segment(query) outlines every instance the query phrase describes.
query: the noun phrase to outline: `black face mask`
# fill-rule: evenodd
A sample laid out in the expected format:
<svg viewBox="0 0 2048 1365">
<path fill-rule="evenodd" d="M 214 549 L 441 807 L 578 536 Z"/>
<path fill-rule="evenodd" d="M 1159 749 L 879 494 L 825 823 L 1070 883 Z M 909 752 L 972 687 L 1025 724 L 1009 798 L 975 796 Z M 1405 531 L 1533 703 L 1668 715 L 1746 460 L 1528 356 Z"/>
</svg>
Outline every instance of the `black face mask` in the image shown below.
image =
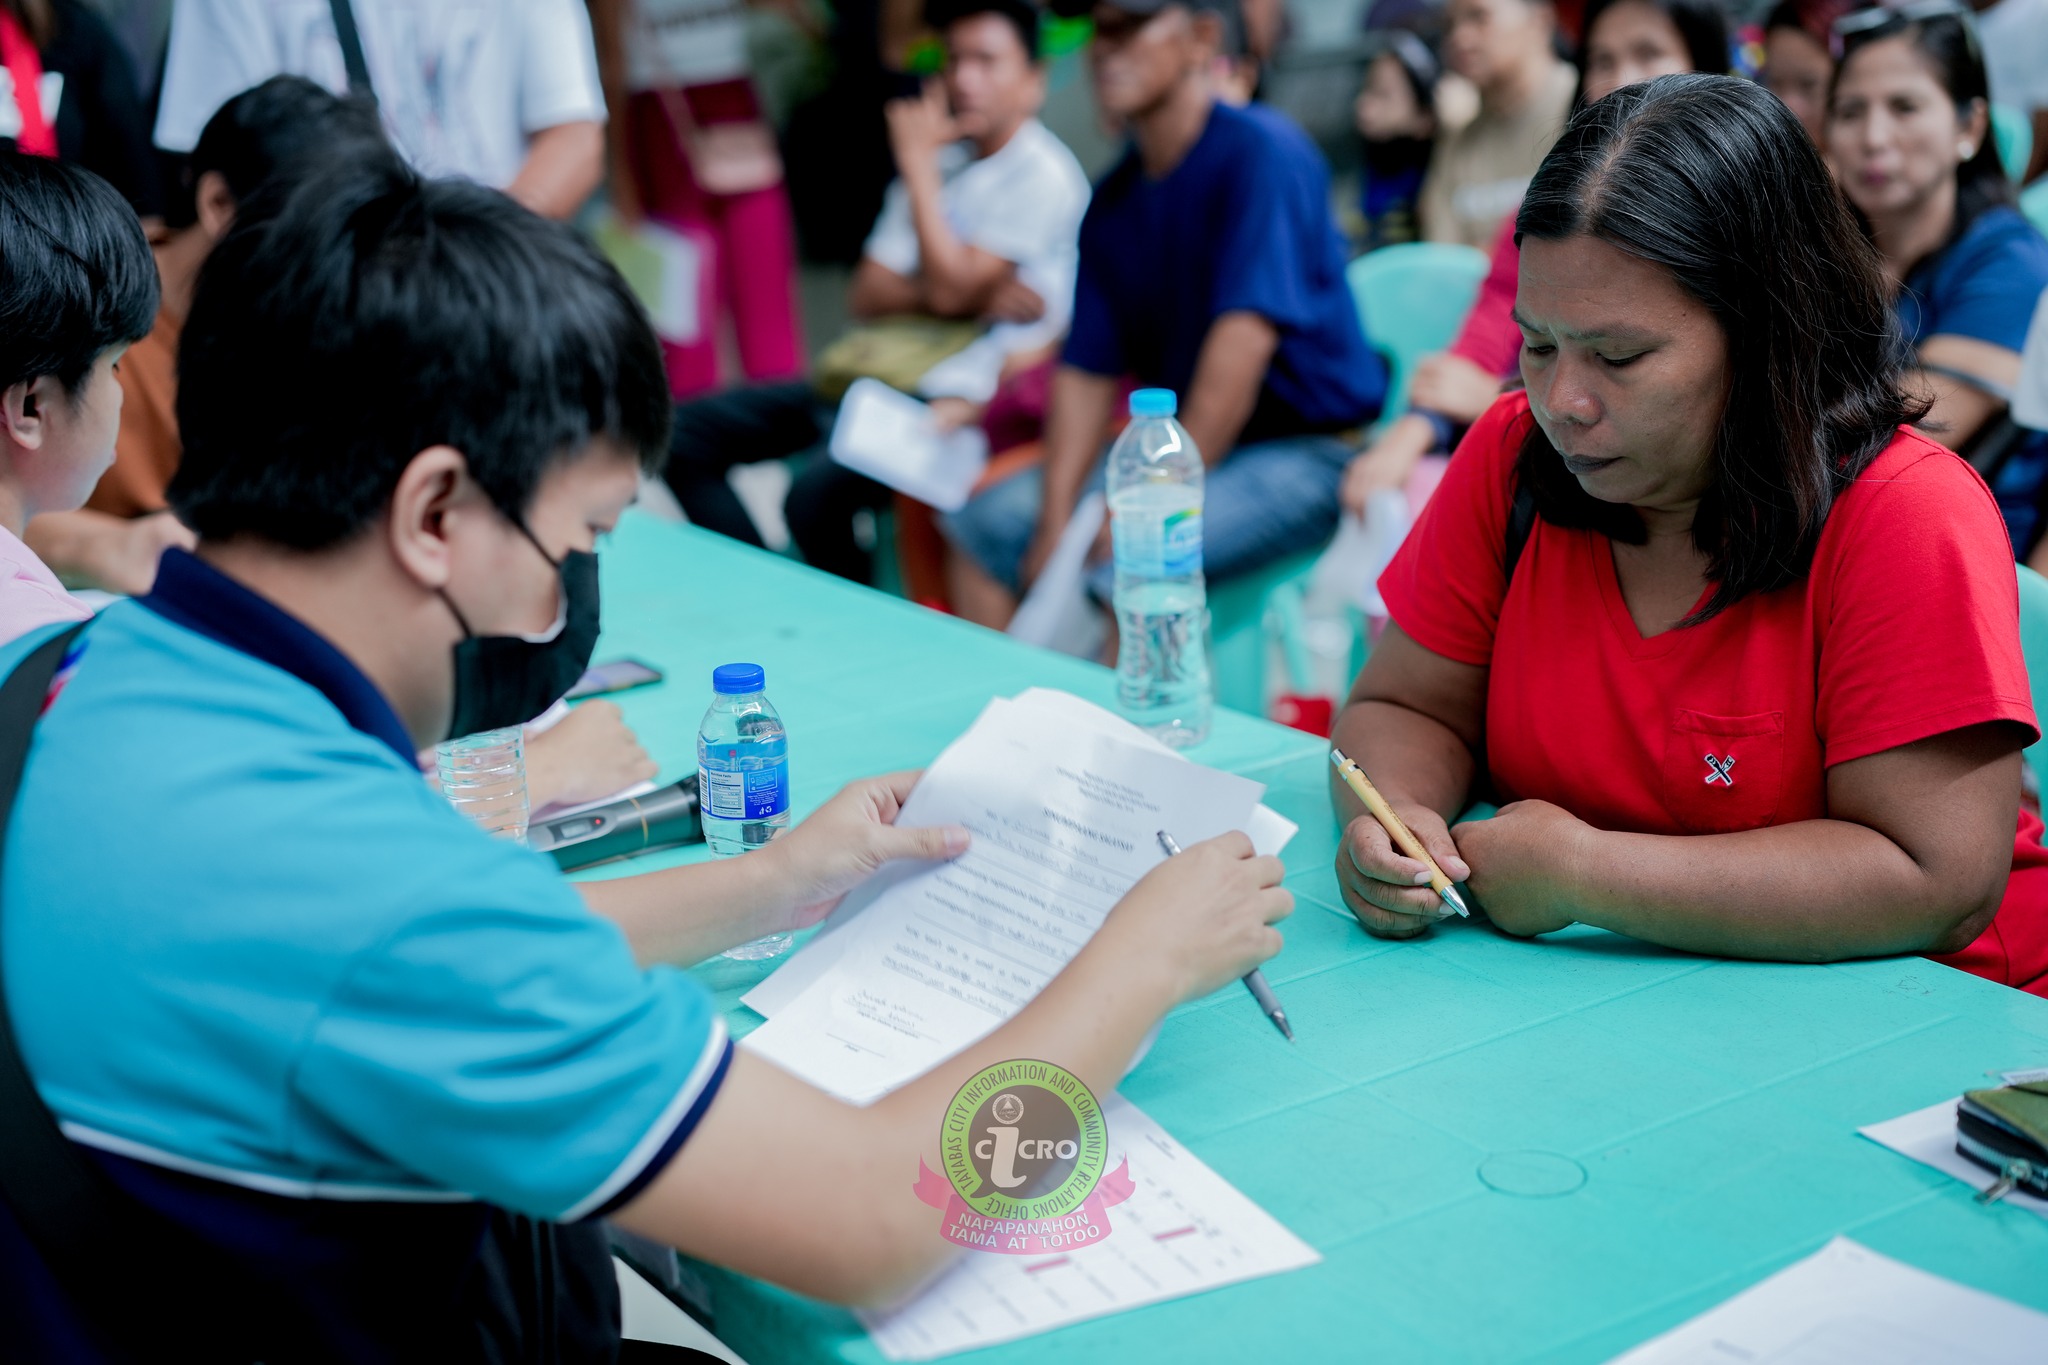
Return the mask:
<svg viewBox="0 0 2048 1365">
<path fill-rule="evenodd" d="M 445 591 L 441 595 L 464 632 L 465 639 L 454 647 L 454 699 L 448 738 L 524 724 L 538 716 L 566 694 L 587 668 L 599 634 L 600 608 L 597 556 L 573 549 L 556 562 L 520 521 L 514 524 L 558 571 L 563 606 L 560 619 L 543 637 L 476 636 Z"/>
</svg>

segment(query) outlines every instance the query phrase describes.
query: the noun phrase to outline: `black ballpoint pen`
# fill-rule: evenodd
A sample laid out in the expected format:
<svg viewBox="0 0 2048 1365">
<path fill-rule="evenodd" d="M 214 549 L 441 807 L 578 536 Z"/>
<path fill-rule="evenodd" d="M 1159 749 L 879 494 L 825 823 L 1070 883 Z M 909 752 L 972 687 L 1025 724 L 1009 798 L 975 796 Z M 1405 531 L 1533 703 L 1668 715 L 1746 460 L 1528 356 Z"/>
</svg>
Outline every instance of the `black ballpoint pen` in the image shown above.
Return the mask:
<svg viewBox="0 0 2048 1365">
<path fill-rule="evenodd" d="M 1256 967 L 1241 979 L 1262 1010 L 1290 1043 L 1295 1040 L 1284 1009 L 1266 981 L 1261 970 Z M 1168 856 L 1178 855 L 1182 850 L 1166 831 L 1161 830 L 1156 833 L 1160 845 Z"/>
</svg>

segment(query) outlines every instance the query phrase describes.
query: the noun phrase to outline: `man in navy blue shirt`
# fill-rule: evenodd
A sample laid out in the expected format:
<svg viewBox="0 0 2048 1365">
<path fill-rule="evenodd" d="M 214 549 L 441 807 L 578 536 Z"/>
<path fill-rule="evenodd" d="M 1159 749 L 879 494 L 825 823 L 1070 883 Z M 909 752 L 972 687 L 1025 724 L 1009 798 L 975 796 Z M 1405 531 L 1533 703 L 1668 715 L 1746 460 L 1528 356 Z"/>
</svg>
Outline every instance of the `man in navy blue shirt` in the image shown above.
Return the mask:
<svg viewBox="0 0 2048 1365">
<path fill-rule="evenodd" d="M 1108 0 L 1095 5 L 1091 61 L 1098 104 L 1130 129 L 1131 148 L 1099 184 L 1082 227 L 1074 317 L 1048 405 L 1045 465 L 990 488 L 949 521 L 951 534 L 986 574 L 965 571 L 956 584 L 965 614 L 999 624 L 1055 546 L 1096 466 L 1124 379 L 1180 393 L 1181 419 L 1209 466 L 1205 511 L 1205 570 L 1212 580 L 1247 571 L 1329 537 L 1351 433 L 1377 415 L 1387 387 L 1386 363 L 1369 345 L 1343 277 L 1344 252 L 1330 213 L 1327 167 L 1305 133 L 1269 109 L 1236 109 L 1217 100 L 1210 68 L 1231 13 L 1228 0 Z M 1111 571 L 1105 562 L 1092 573 L 1091 588 L 1107 598 Z"/>
</svg>

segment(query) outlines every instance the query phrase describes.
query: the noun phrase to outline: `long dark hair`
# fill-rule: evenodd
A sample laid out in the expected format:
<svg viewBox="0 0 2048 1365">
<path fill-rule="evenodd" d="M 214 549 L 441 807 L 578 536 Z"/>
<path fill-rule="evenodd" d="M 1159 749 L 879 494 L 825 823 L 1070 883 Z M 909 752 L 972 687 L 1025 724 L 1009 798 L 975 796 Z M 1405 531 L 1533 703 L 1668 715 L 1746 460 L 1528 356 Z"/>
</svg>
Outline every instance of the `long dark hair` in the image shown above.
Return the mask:
<svg viewBox="0 0 2048 1365">
<path fill-rule="evenodd" d="M 1713 448 L 1713 480 L 1691 528 L 1715 588 L 1684 626 L 1707 620 L 1752 593 L 1778 589 L 1805 576 L 1834 500 L 1891 441 L 1898 425 L 1924 412 L 1900 390 L 1908 357 L 1877 257 L 1800 123 L 1776 97 L 1748 81 L 1718 75 L 1675 75 L 1624 88 L 1579 111 L 1543 161 L 1516 217 L 1518 242 L 1590 235 L 1660 267 L 1712 312 L 1727 337 L 1731 382 Z M 1520 451 L 1518 475 L 1544 521 L 1598 531 L 1624 543 L 1643 544 L 1647 531 L 1633 507 L 1596 500 L 1582 489 L 1538 425 L 1532 425 Z"/>
<path fill-rule="evenodd" d="M 1954 223 L 1942 244 L 1929 254 L 1936 255 L 1960 238 L 1981 213 L 1996 206 L 2015 207 L 2017 200 L 1989 121 L 1990 106 L 1987 71 L 1973 20 L 1959 13 L 1912 19 L 1901 16 L 1846 36 L 1831 84 L 1830 106 L 1843 74 L 1857 52 L 1872 42 L 1903 36 L 1928 66 L 1961 115 L 1975 102 L 1983 104 L 1988 119 L 1985 134 L 1974 154 L 1956 168 L 1957 193 Z M 1908 275 L 1920 264 L 1914 261 L 1901 275 Z"/>
<path fill-rule="evenodd" d="M 1588 0 L 1582 19 L 1579 59 L 1580 81 L 1577 103 L 1584 104 L 1586 50 L 1598 19 L 1608 10 L 1621 3 L 1642 3 L 1667 18 L 1679 34 L 1686 48 L 1691 69 L 1696 73 L 1725 74 L 1731 66 L 1732 56 L 1727 9 L 1721 0 Z"/>
</svg>

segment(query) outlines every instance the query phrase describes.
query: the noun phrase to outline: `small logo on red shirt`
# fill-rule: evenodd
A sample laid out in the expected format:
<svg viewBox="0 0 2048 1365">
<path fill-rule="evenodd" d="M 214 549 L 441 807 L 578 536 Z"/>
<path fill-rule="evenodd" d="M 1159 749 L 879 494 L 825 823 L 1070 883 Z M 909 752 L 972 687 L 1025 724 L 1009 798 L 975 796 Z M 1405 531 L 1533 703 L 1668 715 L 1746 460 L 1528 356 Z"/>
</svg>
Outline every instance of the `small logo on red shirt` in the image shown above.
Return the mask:
<svg viewBox="0 0 2048 1365">
<path fill-rule="evenodd" d="M 1737 758 L 1732 754 L 1720 759 L 1710 753 L 1703 756 L 1709 771 L 1703 782 L 1707 785 L 1712 785 L 1717 782 L 1730 787 L 1734 786 L 1731 770 Z"/>
</svg>

